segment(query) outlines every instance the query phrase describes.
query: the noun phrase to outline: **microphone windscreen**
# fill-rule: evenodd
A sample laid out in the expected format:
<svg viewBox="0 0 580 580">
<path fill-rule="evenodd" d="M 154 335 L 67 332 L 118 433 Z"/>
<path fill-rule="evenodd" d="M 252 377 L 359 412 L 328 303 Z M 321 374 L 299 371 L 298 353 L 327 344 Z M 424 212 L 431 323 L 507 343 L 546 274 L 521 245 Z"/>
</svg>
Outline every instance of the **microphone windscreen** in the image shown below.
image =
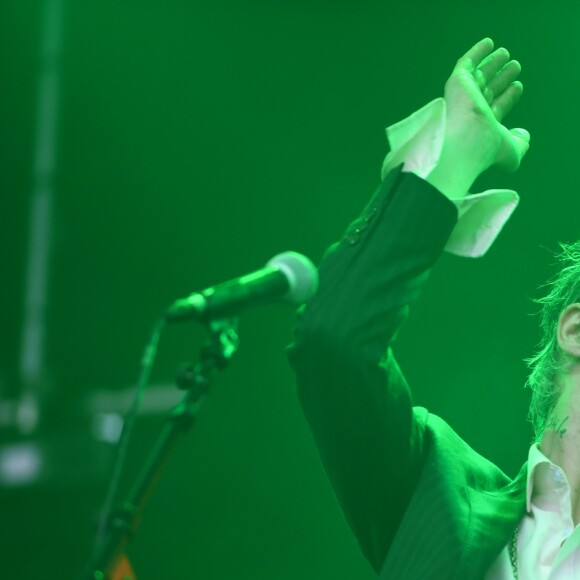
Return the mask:
<svg viewBox="0 0 580 580">
<path fill-rule="evenodd" d="M 315 295 L 318 288 L 318 270 L 311 260 L 298 252 L 288 251 L 273 257 L 267 264 L 267 266 L 272 266 L 277 268 L 286 275 L 289 285 L 289 289 L 284 298 L 296 304 L 301 304 L 308 301 Z"/>
</svg>

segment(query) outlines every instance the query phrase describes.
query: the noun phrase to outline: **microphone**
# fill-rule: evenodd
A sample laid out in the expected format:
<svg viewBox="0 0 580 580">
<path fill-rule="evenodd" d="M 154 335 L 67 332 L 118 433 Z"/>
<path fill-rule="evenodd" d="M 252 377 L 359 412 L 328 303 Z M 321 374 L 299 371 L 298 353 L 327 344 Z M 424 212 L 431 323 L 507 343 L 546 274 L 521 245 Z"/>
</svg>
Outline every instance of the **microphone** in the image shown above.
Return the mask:
<svg viewBox="0 0 580 580">
<path fill-rule="evenodd" d="M 277 300 L 300 304 L 310 300 L 316 293 L 318 286 L 318 271 L 312 262 L 305 256 L 296 252 L 288 251 L 275 256 L 261 269 L 246 275 L 190 295 L 174 302 L 165 313 L 166 321 L 175 322 L 193 318 L 204 321 L 226 318 L 236 314 L 247 306 L 258 305 Z"/>
</svg>

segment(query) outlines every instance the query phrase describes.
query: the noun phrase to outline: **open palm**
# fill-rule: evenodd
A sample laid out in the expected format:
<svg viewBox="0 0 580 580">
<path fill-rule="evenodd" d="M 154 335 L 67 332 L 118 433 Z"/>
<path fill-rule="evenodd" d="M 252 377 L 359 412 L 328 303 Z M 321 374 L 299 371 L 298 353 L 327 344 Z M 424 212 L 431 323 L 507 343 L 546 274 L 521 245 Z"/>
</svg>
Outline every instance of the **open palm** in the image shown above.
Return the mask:
<svg viewBox="0 0 580 580">
<path fill-rule="evenodd" d="M 460 58 L 445 86 L 445 98 L 447 105 L 449 126 L 465 127 L 468 122 L 473 128 L 471 133 L 479 139 L 483 137 L 489 140 L 489 157 L 485 165 L 498 165 L 512 172 L 517 169 L 529 145 L 529 134 L 523 129 L 508 130 L 502 123 L 503 118 L 508 114 L 521 97 L 523 89 L 522 83 L 517 80 L 521 70 L 520 64 L 515 60 L 511 60 L 508 51 L 504 48 L 493 50 L 493 40 L 486 38 L 479 42 Z"/>
</svg>

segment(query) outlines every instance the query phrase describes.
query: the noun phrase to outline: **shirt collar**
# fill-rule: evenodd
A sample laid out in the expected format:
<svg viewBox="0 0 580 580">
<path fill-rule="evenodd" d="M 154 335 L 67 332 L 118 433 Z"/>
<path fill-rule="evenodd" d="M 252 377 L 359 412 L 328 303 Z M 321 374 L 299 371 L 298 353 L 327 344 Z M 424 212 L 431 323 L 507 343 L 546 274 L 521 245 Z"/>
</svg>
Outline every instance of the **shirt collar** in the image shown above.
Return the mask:
<svg viewBox="0 0 580 580">
<path fill-rule="evenodd" d="M 534 443 L 530 448 L 528 456 L 527 493 L 527 513 L 531 512 L 532 497 L 536 494 L 546 494 L 569 486 L 567 478 L 563 470 L 549 459 L 539 448 L 538 444 Z"/>
</svg>

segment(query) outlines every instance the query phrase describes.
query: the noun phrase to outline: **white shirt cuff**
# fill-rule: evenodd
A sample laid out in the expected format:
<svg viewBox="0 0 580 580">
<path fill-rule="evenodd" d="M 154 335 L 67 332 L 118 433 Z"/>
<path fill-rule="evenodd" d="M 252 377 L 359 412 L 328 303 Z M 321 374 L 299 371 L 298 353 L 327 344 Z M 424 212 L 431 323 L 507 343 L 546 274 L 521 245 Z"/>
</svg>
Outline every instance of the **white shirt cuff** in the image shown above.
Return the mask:
<svg viewBox="0 0 580 580">
<path fill-rule="evenodd" d="M 386 131 L 391 150 L 384 160 L 382 171 L 382 179 L 395 167 L 403 163 L 403 171 L 412 172 L 425 179 L 438 163 L 443 143 L 446 114 L 446 106 L 443 98 L 437 98 L 405 119 L 387 128 Z M 464 197 L 449 199 L 457 206 L 459 218 L 445 248 L 447 252 L 466 257 L 479 257 L 485 254 L 519 203 L 519 196 L 515 191 L 495 189 Z"/>
</svg>

